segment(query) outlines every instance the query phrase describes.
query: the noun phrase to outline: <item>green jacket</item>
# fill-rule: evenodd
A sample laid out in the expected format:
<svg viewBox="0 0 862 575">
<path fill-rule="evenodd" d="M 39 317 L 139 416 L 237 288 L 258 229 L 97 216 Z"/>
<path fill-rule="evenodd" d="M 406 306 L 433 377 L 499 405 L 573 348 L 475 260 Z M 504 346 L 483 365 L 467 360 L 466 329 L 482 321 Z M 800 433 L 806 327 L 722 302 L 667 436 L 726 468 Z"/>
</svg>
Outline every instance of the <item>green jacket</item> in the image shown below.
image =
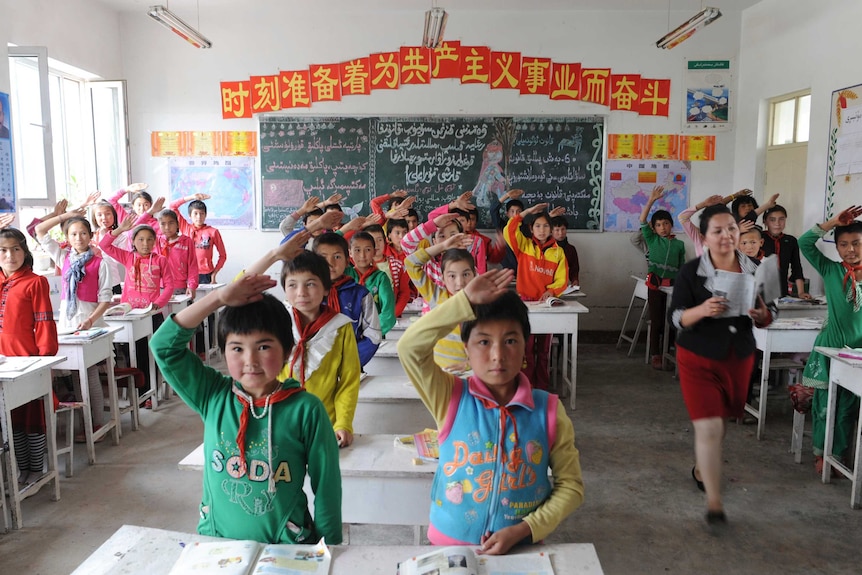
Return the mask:
<svg viewBox="0 0 862 575">
<path fill-rule="evenodd" d="M 360 282 L 359 274 L 352 266 L 348 266 L 344 273 L 349 276 L 369 290 L 373 297 L 378 311 L 381 331 L 384 336 L 396 325 L 395 305 L 396 301 L 391 281 L 386 273 L 377 268 L 368 276 L 365 279 L 364 283 Z"/>
<path fill-rule="evenodd" d="M 170 316 L 153 336 L 150 346 L 163 376 L 178 394 L 203 419 L 205 464 L 198 530 L 199 534 L 236 539 L 249 539 L 265 543 L 315 543 L 323 536 L 329 544 L 342 543 L 341 502 L 342 496 L 338 448 L 333 429 L 323 405 L 318 398 L 303 390 L 269 406 L 268 414 L 264 407 L 255 407 L 247 416 L 245 444 L 247 474 L 240 463 L 237 436 L 244 407 L 234 390 L 244 393 L 233 379 L 206 365 L 187 347 L 196 330 L 180 328 Z M 315 515 L 312 521 L 303 487 L 306 467 L 315 497 Z M 281 389 L 299 388 L 297 380 L 286 379 Z"/>
<path fill-rule="evenodd" d="M 649 252 L 649 260 L 648 271 L 654 273 L 662 278 L 674 279 L 685 261 L 685 244 L 680 240 L 673 238 L 664 238 L 655 233 L 648 223 L 641 223 L 641 231 Z"/>
</svg>

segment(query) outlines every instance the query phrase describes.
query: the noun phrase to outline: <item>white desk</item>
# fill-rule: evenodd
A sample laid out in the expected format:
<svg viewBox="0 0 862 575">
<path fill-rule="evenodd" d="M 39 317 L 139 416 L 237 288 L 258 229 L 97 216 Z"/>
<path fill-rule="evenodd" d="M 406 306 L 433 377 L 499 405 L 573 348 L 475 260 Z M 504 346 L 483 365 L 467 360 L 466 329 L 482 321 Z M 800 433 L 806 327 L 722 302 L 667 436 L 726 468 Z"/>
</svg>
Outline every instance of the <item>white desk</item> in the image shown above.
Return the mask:
<svg viewBox="0 0 862 575">
<path fill-rule="evenodd" d="M 211 341 L 210 330 L 211 328 L 217 340 L 218 334 L 218 326 L 220 310 L 216 310 L 212 315 L 213 320 L 212 327 L 210 325 L 210 316 L 205 317 L 202 323 L 204 345 L 205 363 L 210 364 L 211 351 L 213 357 L 218 357 L 219 351 L 215 341 Z M 211 292 L 225 285 L 224 283 L 214 283 L 210 284 L 199 284 L 195 293 L 195 299 L 197 300 L 205 296 Z"/>
<path fill-rule="evenodd" d="M 186 533 L 129 525 L 123 525 L 85 561 L 74 571 L 72 575 L 100 575 L 119 574 L 164 575 L 168 573 L 180 555 L 185 544 L 200 541 L 215 541 L 219 539 L 192 533 Z M 330 575 L 393 575 L 398 562 L 434 550 L 432 546 L 331 546 L 332 560 L 330 567 Z M 509 554 L 545 552 L 549 553 L 554 570 L 559 575 L 581 574 L 586 575 L 602 575 L 603 571 L 593 545 L 572 543 L 516 547 Z"/>
<path fill-rule="evenodd" d="M 840 461 L 832 455 L 834 436 L 835 410 L 837 401 L 837 390 L 839 386 L 844 388 L 856 395 L 862 397 L 862 361 L 837 357 L 842 350 L 835 348 L 827 348 L 818 346 L 816 350 L 830 358 L 830 366 L 825 436 L 824 445 L 824 461 L 822 479 L 823 483 L 829 483 L 831 479 L 831 471 L 833 467 L 852 482 L 851 491 L 851 508 L 858 509 L 862 504 L 862 450 L 862 403 L 858 415 L 856 433 L 856 442 L 853 469 L 849 469 Z"/>
<path fill-rule="evenodd" d="M 166 307 L 167 307 L 166 314 L 172 314 L 177 313 L 192 304 L 192 297 L 188 295 L 173 295 L 170 299 Z"/>
<path fill-rule="evenodd" d="M 353 422 L 354 432 L 360 434 L 408 434 L 418 432 L 425 428 L 437 428 L 433 418 L 421 401 L 417 391 L 405 375 L 368 375 L 360 384 L 359 395 Z"/>
<path fill-rule="evenodd" d="M 765 425 L 767 396 L 771 355 L 773 353 L 808 353 L 813 349 L 815 340 L 821 329 L 819 318 L 807 318 L 785 319 L 778 318 L 767 328 L 753 328 L 757 349 L 762 351 L 761 376 L 759 404 L 757 409 L 747 403 L 744 409 L 758 420 L 757 438 L 761 439 Z"/>
<path fill-rule="evenodd" d="M 128 343 L 131 367 L 139 367 L 135 343 L 141 339 L 146 339 L 148 344 L 153 333 L 152 324 L 152 315 L 159 312 L 150 312 L 143 314 L 105 317 L 106 324 L 122 328 L 114 334 L 114 342 Z M 158 374 L 153 354 L 148 352 L 150 389 L 138 397 L 142 403 L 147 399 L 151 399 L 153 410 L 158 409 Z"/>
<path fill-rule="evenodd" d="M 666 294 L 666 300 L 662 346 L 662 369 L 668 363 L 672 363 L 675 367 L 677 362 L 675 354 L 670 353 L 670 334 L 672 326 L 667 317 L 667 313 L 670 309 L 673 291 L 673 287 L 669 286 L 664 286 L 659 288 L 662 292 Z M 647 341 L 647 346 L 649 349 L 649 341 Z M 652 325 L 652 330 L 656 327 Z"/>
<path fill-rule="evenodd" d="M 21 512 L 21 501 L 38 492 L 43 485 L 53 482 L 52 501 L 60 500 L 59 479 L 57 470 L 56 433 L 54 422 L 53 408 L 51 367 L 65 360 L 62 356 L 39 357 L 37 362 L 20 371 L 0 371 L 0 429 L 3 444 L 8 447 L 5 452 L 9 498 L 13 527 L 19 529 L 23 527 Z M 29 402 L 40 398 L 43 402 L 46 425 L 47 459 L 47 471 L 37 481 L 19 489 L 17 460 L 14 449 L 11 415 L 12 410 Z"/>
<path fill-rule="evenodd" d="M 828 307 L 826 303 L 792 302 L 783 302 L 779 300 L 777 306 L 779 313 L 779 318 L 786 319 L 790 318 L 811 317 L 817 317 L 825 319 L 827 315 Z"/>
<path fill-rule="evenodd" d="M 93 442 L 106 435 L 109 431 L 113 431 L 112 436 L 114 445 L 118 445 L 121 434 L 116 382 L 114 377 L 113 362 L 113 345 L 114 334 L 122 329 L 116 326 L 109 326 L 106 333 L 89 340 L 81 340 L 71 339 L 67 336 L 58 336 L 59 345 L 58 356 L 64 356 L 65 360 L 55 365 L 53 369 L 75 370 L 79 373 L 82 402 L 90 409 L 92 405 L 89 393 L 88 368 L 103 362 L 107 362 L 107 371 L 110 418 L 98 431 L 85 430 L 85 434 L 92 440 L 87 442 L 89 464 L 95 464 L 95 451 Z"/>
<path fill-rule="evenodd" d="M 565 374 L 566 360 L 569 368 L 568 375 L 564 375 L 564 380 L 568 380 L 568 390 L 570 394 L 570 407 L 575 410 L 577 370 L 578 316 L 589 311 L 585 306 L 575 301 L 567 301 L 564 306 L 549 307 L 539 304 L 527 304 L 532 334 L 563 334 L 563 373 Z"/>
<path fill-rule="evenodd" d="M 339 450 L 342 481 L 342 519 L 344 523 L 352 523 L 420 526 L 428 524 L 431 487 L 437 464 L 429 461 L 416 466 L 411 462 L 417 453 L 412 446 L 395 446 L 395 435 L 356 435 L 353 445 Z M 182 469 L 202 471 L 206 461 L 202 444 L 180 462 L 178 466 Z M 307 481 L 304 488 L 310 503 L 313 507 L 313 495 Z"/>
</svg>

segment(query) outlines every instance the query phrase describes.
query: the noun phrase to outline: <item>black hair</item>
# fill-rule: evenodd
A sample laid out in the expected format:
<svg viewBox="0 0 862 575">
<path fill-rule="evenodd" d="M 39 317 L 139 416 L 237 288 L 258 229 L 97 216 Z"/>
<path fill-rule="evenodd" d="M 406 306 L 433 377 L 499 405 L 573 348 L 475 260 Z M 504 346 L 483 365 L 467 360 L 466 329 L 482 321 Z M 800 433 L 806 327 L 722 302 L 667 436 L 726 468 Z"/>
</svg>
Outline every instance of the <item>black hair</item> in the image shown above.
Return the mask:
<svg viewBox="0 0 862 575">
<path fill-rule="evenodd" d="M 529 338 L 531 333 L 529 315 L 527 307 L 515 291 L 511 290 L 506 292 L 494 301 L 488 304 L 474 305 L 475 320 L 468 321 L 461 324 L 461 337 L 463 342 L 467 342 L 472 331 L 478 324 L 489 321 L 512 320 L 520 325 L 525 341 Z"/>
<path fill-rule="evenodd" d="M 513 199 L 506 202 L 505 207 L 506 213 L 512 207 L 518 207 L 522 210 L 526 209 L 522 201 L 518 199 Z"/>
<path fill-rule="evenodd" d="M 367 241 L 371 243 L 373 248 L 376 244 L 374 238 L 368 232 L 364 231 L 359 231 L 354 234 L 351 238 L 350 243 L 351 247 L 356 241 Z"/>
<path fill-rule="evenodd" d="M 152 205 L 153 202 L 152 197 L 148 192 L 140 190 L 136 192 L 132 195 L 131 202 L 133 205 L 138 198 L 143 199 Z"/>
<path fill-rule="evenodd" d="M 442 230 L 442 229 L 451 225 L 455 225 L 458 231 L 458 233 L 462 233 L 463 231 L 463 226 L 459 220 L 457 219 L 453 219 L 444 226 L 442 228 L 438 228 L 438 232 Z"/>
<path fill-rule="evenodd" d="M 458 208 L 454 208 L 449 210 L 449 213 L 456 214 L 459 216 L 463 217 L 468 220 L 470 219 L 470 215 L 468 211 Z"/>
<path fill-rule="evenodd" d="M 770 208 L 769 208 L 763 213 L 762 218 L 763 222 L 765 223 L 767 219 L 770 214 L 778 212 L 779 213 L 783 213 L 786 218 L 787 216 L 787 210 L 782 206 L 777 204 Z"/>
<path fill-rule="evenodd" d="M 94 227 L 99 228 L 99 226 L 96 220 L 95 212 L 100 208 L 109 208 L 113 216 L 114 224 L 109 228 L 112 230 L 118 228 L 118 218 L 116 210 L 110 202 L 103 200 L 101 200 L 93 206 L 92 224 L 93 223 Z"/>
<path fill-rule="evenodd" d="M 203 212 L 205 215 L 207 212 L 207 207 L 205 203 L 201 200 L 192 200 L 188 206 L 188 212 L 190 217 L 193 210 L 198 210 Z"/>
<path fill-rule="evenodd" d="M 374 224 L 367 226 L 362 230 L 366 233 L 378 233 L 382 234 L 385 238 L 386 234 L 383 227 L 379 224 Z"/>
<path fill-rule="evenodd" d="M 393 228 L 402 228 L 406 230 L 410 228 L 406 220 L 407 219 L 389 219 L 386 224 L 386 228 L 387 236 L 391 232 Z"/>
<path fill-rule="evenodd" d="M 531 230 L 533 226 L 539 219 L 545 219 L 548 223 L 549 226 L 551 226 L 551 218 L 548 212 L 542 212 L 536 214 L 533 214 L 529 221 L 529 226 Z"/>
<path fill-rule="evenodd" d="M 470 217 L 470 219 L 474 218 L 478 221 L 479 214 L 478 212 L 478 208 L 475 207 L 468 210 L 467 211 Z"/>
<path fill-rule="evenodd" d="M 699 230 L 702 236 L 706 236 L 709 224 L 709 220 L 714 216 L 720 214 L 728 214 L 734 216 L 730 209 L 729 210 L 725 204 L 715 204 L 715 205 L 709 206 L 704 209 L 701 215 L 699 223 Z"/>
<path fill-rule="evenodd" d="M 400 205 L 406 198 L 407 197 L 401 197 L 395 196 L 390 198 L 389 204 L 389 208 L 390 210 Z"/>
<path fill-rule="evenodd" d="M 308 224 L 308 220 L 310 216 L 315 216 L 319 217 L 324 215 L 324 211 L 319 208 L 315 208 L 307 213 L 303 217 L 303 224 L 306 225 Z"/>
<path fill-rule="evenodd" d="M 742 195 L 734 200 L 731 205 L 732 214 L 736 216 L 739 212 L 739 207 L 745 205 L 750 205 L 756 210 L 759 206 L 758 202 L 750 195 Z"/>
<path fill-rule="evenodd" d="M 157 214 L 157 219 L 159 220 L 163 218 L 169 218 L 173 220 L 178 223 L 178 217 L 177 213 L 170 209 L 165 208 Z"/>
<path fill-rule="evenodd" d="M 343 212 L 342 208 L 341 208 L 340 204 L 335 203 L 333 204 L 327 204 L 324 208 L 324 212 L 332 211 L 336 211 Z"/>
<path fill-rule="evenodd" d="M 19 243 L 20 247 L 25 253 L 25 258 L 21 268 L 27 267 L 33 268 L 34 259 L 27 243 L 26 237 L 19 229 L 8 227 L 0 230 L 0 239 L 11 239 Z"/>
<path fill-rule="evenodd" d="M 281 343 L 286 357 L 294 346 L 291 317 L 283 303 L 269 293 L 263 293 L 263 299 L 240 307 L 226 306 L 220 313 L 218 336 L 218 347 L 224 353 L 227 339 L 231 334 L 245 335 L 258 331 L 274 336 Z"/>
<path fill-rule="evenodd" d="M 330 274 L 329 266 L 325 258 L 310 251 L 304 250 L 293 259 L 288 261 L 283 264 L 280 280 L 281 285 L 284 290 L 287 277 L 300 272 L 308 272 L 314 275 L 320 279 L 326 292 L 330 290 L 332 284 Z"/>
<path fill-rule="evenodd" d="M 551 218 L 551 227 L 563 227 L 568 229 L 568 219 L 564 216 L 555 216 Z"/>
<path fill-rule="evenodd" d="M 441 263 L 441 272 L 444 272 L 448 264 L 461 261 L 465 261 L 469 263 L 471 268 L 474 272 L 476 271 L 475 260 L 468 250 L 460 248 L 452 248 L 445 251 L 442 256 Z"/>
<path fill-rule="evenodd" d="M 753 225 L 751 228 L 745 231 L 740 231 L 740 236 L 751 232 L 756 232 L 762 237 L 763 232 L 763 228 L 758 225 Z"/>
<path fill-rule="evenodd" d="M 150 225 L 142 224 L 135 227 L 130 233 L 132 242 L 134 242 L 134 240 L 139 233 L 143 231 L 148 231 L 156 238 L 158 237 L 154 229 Z M 133 251 L 136 251 L 133 246 Z"/>
<path fill-rule="evenodd" d="M 345 257 L 349 257 L 349 246 L 347 240 L 340 234 L 333 232 L 325 232 L 315 238 L 311 249 L 316 253 L 321 245 L 335 246 L 341 248 Z"/>
<path fill-rule="evenodd" d="M 671 222 L 672 225 L 673 219 L 669 211 L 661 209 L 653 213 L 651 217 L 650 222 L 651 226 L 654 227 L 658 221 L 662 221 L 666 220 Z"/>
<path fill-rule="evenodd" d="M 862 221 L 855 221 L 845 226 L 836 226 L 834 229 L 834 241 L 837 243 L 841 235 L 850 233 L 855 234 L 862 234 Z"/>
<path fill-rule="evenodd" d="M 79 216 L 75 216 L 62 223 L 62 230 L 64 235 L 66 235 L 70 226 L 75 223 L 82 223 L 85 227 L 89 234 L 92 236 L 92 228 L 90 222 L 83 217 Z"/>
<path fill-rule="evenodd" d="M 414 217 L 418 220 L 420 219 L 418 211 L 414 208 L 409 208 L 405 217 L 405 222 L 407 217 Z"/>
</svg>

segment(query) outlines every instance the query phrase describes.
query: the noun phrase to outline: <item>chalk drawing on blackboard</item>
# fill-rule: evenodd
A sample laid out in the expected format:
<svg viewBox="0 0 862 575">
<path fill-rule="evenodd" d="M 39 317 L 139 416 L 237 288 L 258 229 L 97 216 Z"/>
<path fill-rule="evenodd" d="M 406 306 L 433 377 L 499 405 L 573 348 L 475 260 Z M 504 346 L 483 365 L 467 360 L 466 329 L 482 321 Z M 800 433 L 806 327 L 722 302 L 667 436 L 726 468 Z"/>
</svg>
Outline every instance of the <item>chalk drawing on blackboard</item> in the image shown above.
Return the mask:
<svg viewBox="0 0 862 575">
<path fill-rule="evenodd" d="M 298 208 L 304 203 L 305 197 L 303 190 L 303 181 L 295 179 L 286 179 L 282 180 L 265 180 L 264 201 L 266 206 L 291 207 Z"/>
<path fill-rule="evenodd" d="M 477 206 L 486 208 L 492 205 L 491 199 L 495 196 L 498 201 L 505 193 L 507 179 L 500 164 L 505 156 L 501 143 L 495 140 L 486 145 L 482 155 L 482 164 L 478 180 L 473 189 L 473 196 Z"/>
</svg>

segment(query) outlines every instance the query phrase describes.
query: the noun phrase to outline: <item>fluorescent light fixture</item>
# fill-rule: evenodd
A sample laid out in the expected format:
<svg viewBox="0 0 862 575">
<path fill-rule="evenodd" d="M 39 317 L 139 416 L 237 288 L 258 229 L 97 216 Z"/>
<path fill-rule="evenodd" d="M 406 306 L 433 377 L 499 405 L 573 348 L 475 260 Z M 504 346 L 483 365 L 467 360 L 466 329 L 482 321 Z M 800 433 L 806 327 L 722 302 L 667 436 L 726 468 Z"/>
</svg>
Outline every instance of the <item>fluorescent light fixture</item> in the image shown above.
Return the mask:
<svg viewBox="0 0 862 575">
<path fill-rule="evenodd" d="M 443 8 L 435 7 L 425 13 L 425 22 L 422 46 L 428 48 L 437 48 L 442 40 L 448 16 Z"/>
<path fill-rule="evenodd" d="M 686 22 L 664 36 L 655 43 L 658 48 L 671 49 L 691 37 L 696 31 L 718 19 L 722 15 L 719 9 L 712 7 L 706 7 L 701 11 Z"/>
<path fill-rule="evenodd" d="M 197 48 L 211 48 L 212 43 L 199 32 L 162 5 L 153 5 L 148 10 L 148 15 L 159 23 L 168 28 Z"/>
</svg>

